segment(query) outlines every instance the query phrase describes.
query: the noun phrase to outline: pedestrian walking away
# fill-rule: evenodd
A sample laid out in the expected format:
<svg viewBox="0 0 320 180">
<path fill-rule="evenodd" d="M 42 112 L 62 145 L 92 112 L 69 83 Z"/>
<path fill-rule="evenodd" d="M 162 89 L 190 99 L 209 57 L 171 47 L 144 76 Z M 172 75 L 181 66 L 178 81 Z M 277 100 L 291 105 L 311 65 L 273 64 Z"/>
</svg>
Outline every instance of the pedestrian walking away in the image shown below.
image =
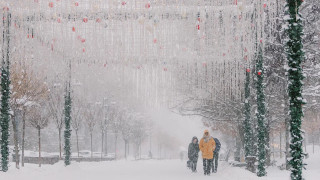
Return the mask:
<svg viewBox="0 0 320 180">
<path fill-rule="evenodd" d="M 193 137 L 191 142 L 188 147 L 188 166 L 192 171 L 193 172 L 197 172 L 196 167 L 197 169 L 197 165 L 199 149 L 198 139 L 197 137 Z"/>
<path fill-rule="evenodd" d="M 212 172 L 215 173 L 217 172 L 219 157 L 219 152 L 221 147 L 221 143 L 220 142 L 217 138 L 213 138 L 215 142 L 216 146 L 215 150 L 214 151 L 213 161 Z"/>
<path fill-rule="evenodd" d="M 208 130 L 205 130 L 204 133 L 203 138 L 200 140 L 199 147 L 202 153 L 203 163 L 204 175 L 210 175 L 211 170 L 212 166 L 214 151 L 216 147 L 215 141 L 214 141 L 213 137 L 211 137 Z"/>
</svg>

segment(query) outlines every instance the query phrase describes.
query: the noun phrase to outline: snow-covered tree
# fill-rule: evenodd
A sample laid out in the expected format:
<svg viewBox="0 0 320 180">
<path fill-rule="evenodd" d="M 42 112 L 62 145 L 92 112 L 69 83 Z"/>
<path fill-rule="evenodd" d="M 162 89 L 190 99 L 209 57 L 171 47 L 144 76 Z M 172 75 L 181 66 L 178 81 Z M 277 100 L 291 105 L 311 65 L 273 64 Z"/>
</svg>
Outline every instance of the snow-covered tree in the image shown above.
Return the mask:
<svg viewBox="0 0 320 180">
<path fill-rule="evenodd" d="M 48 126 L 49 121 L 50 119 L 48 107 L 43 103 L 41 104 L 33 105 L 30 110 L 29 121 L 32 127 L 36 128 L 38 133 L 38 153 L 39 151 L 38 162 L 40 168 L 41 166 L 41 130 Z"/>
</svg>

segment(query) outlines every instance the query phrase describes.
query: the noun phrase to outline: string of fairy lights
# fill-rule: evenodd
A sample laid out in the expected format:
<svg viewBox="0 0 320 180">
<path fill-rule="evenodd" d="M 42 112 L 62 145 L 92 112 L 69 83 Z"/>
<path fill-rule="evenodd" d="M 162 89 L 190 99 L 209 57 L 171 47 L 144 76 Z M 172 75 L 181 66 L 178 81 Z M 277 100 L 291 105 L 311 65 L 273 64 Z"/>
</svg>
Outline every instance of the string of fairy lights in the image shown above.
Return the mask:
<svg viewBox="0 0 320 180">
<path fill-rule="evenodd" d="M 169 106 L 175 103 L 178 91 L 185 87 L 182 83 L 190 85 L 189 90 L 209 89 L 214 95 L 213 100 L 218 97 L 241 99 L 245 74 L 245 69 L 249 69 L 255 50 L 256 30 L 262 28 L 262 19 L 253 17 L 254 13 L 271 7 L 272 3 L 267 4 L 262 0 L 257 3 L 251 0 L 190 1 L 184 0 L 179 1 L 155 0 L 126 0 L 72 0 L 68 1 L 60 0 L 6 0 L 0 4 L 3 8 L 1 14 L 8 10 L 12 15 L 12 42 L 18 50 L 21 59 L 49 72 L 53 70 L 55 75 L 66 70 L 61 70 L 61 66 L 71 61 L 74 67 L 80 66 L 89 68 L 96 67 L 103 71 L 114 71 L 116 76 L 120 77 L 121 81 L 133 84 L 134 97 L 145 99 L 145 106 L 170 102 Z M 74 78 L 80 79 L 75 71 Z M 258 40 L 264 38 L 259 35 Z"/>
</svg>

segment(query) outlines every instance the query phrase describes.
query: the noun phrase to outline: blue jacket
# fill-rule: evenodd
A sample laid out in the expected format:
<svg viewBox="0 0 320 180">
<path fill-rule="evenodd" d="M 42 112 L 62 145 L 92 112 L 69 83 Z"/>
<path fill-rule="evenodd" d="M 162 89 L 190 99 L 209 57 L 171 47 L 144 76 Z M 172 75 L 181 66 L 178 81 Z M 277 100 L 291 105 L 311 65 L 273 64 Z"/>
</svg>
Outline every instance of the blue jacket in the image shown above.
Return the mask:
<svg viewBox="0 0 320 180">
<path fill-rule="evenodd" d="M 214 140 L 216 144 L 216 149 L 215 147 L 214 153 L 219 153 L 221 146 L 221 145 L 220 141 L 216 138 L 214 138 Z"/>
</svg>

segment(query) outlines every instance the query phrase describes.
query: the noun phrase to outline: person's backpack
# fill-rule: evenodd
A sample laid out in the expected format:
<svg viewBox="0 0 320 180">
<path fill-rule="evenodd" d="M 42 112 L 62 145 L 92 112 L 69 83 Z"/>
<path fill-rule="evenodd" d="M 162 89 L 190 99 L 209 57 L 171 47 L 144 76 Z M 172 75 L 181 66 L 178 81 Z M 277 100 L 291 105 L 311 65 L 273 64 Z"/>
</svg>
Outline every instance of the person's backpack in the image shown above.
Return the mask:
<svg viewBox="0 0 320 180">
<path fill-rule="evenodd" d="M 215 152 L 219 152 L 221 147 L 221 145 L 220 141 L 216 138 L 214 138 L 215 144 L 216 142 L 216 147 L 214 151 Z"/>
</svg>

